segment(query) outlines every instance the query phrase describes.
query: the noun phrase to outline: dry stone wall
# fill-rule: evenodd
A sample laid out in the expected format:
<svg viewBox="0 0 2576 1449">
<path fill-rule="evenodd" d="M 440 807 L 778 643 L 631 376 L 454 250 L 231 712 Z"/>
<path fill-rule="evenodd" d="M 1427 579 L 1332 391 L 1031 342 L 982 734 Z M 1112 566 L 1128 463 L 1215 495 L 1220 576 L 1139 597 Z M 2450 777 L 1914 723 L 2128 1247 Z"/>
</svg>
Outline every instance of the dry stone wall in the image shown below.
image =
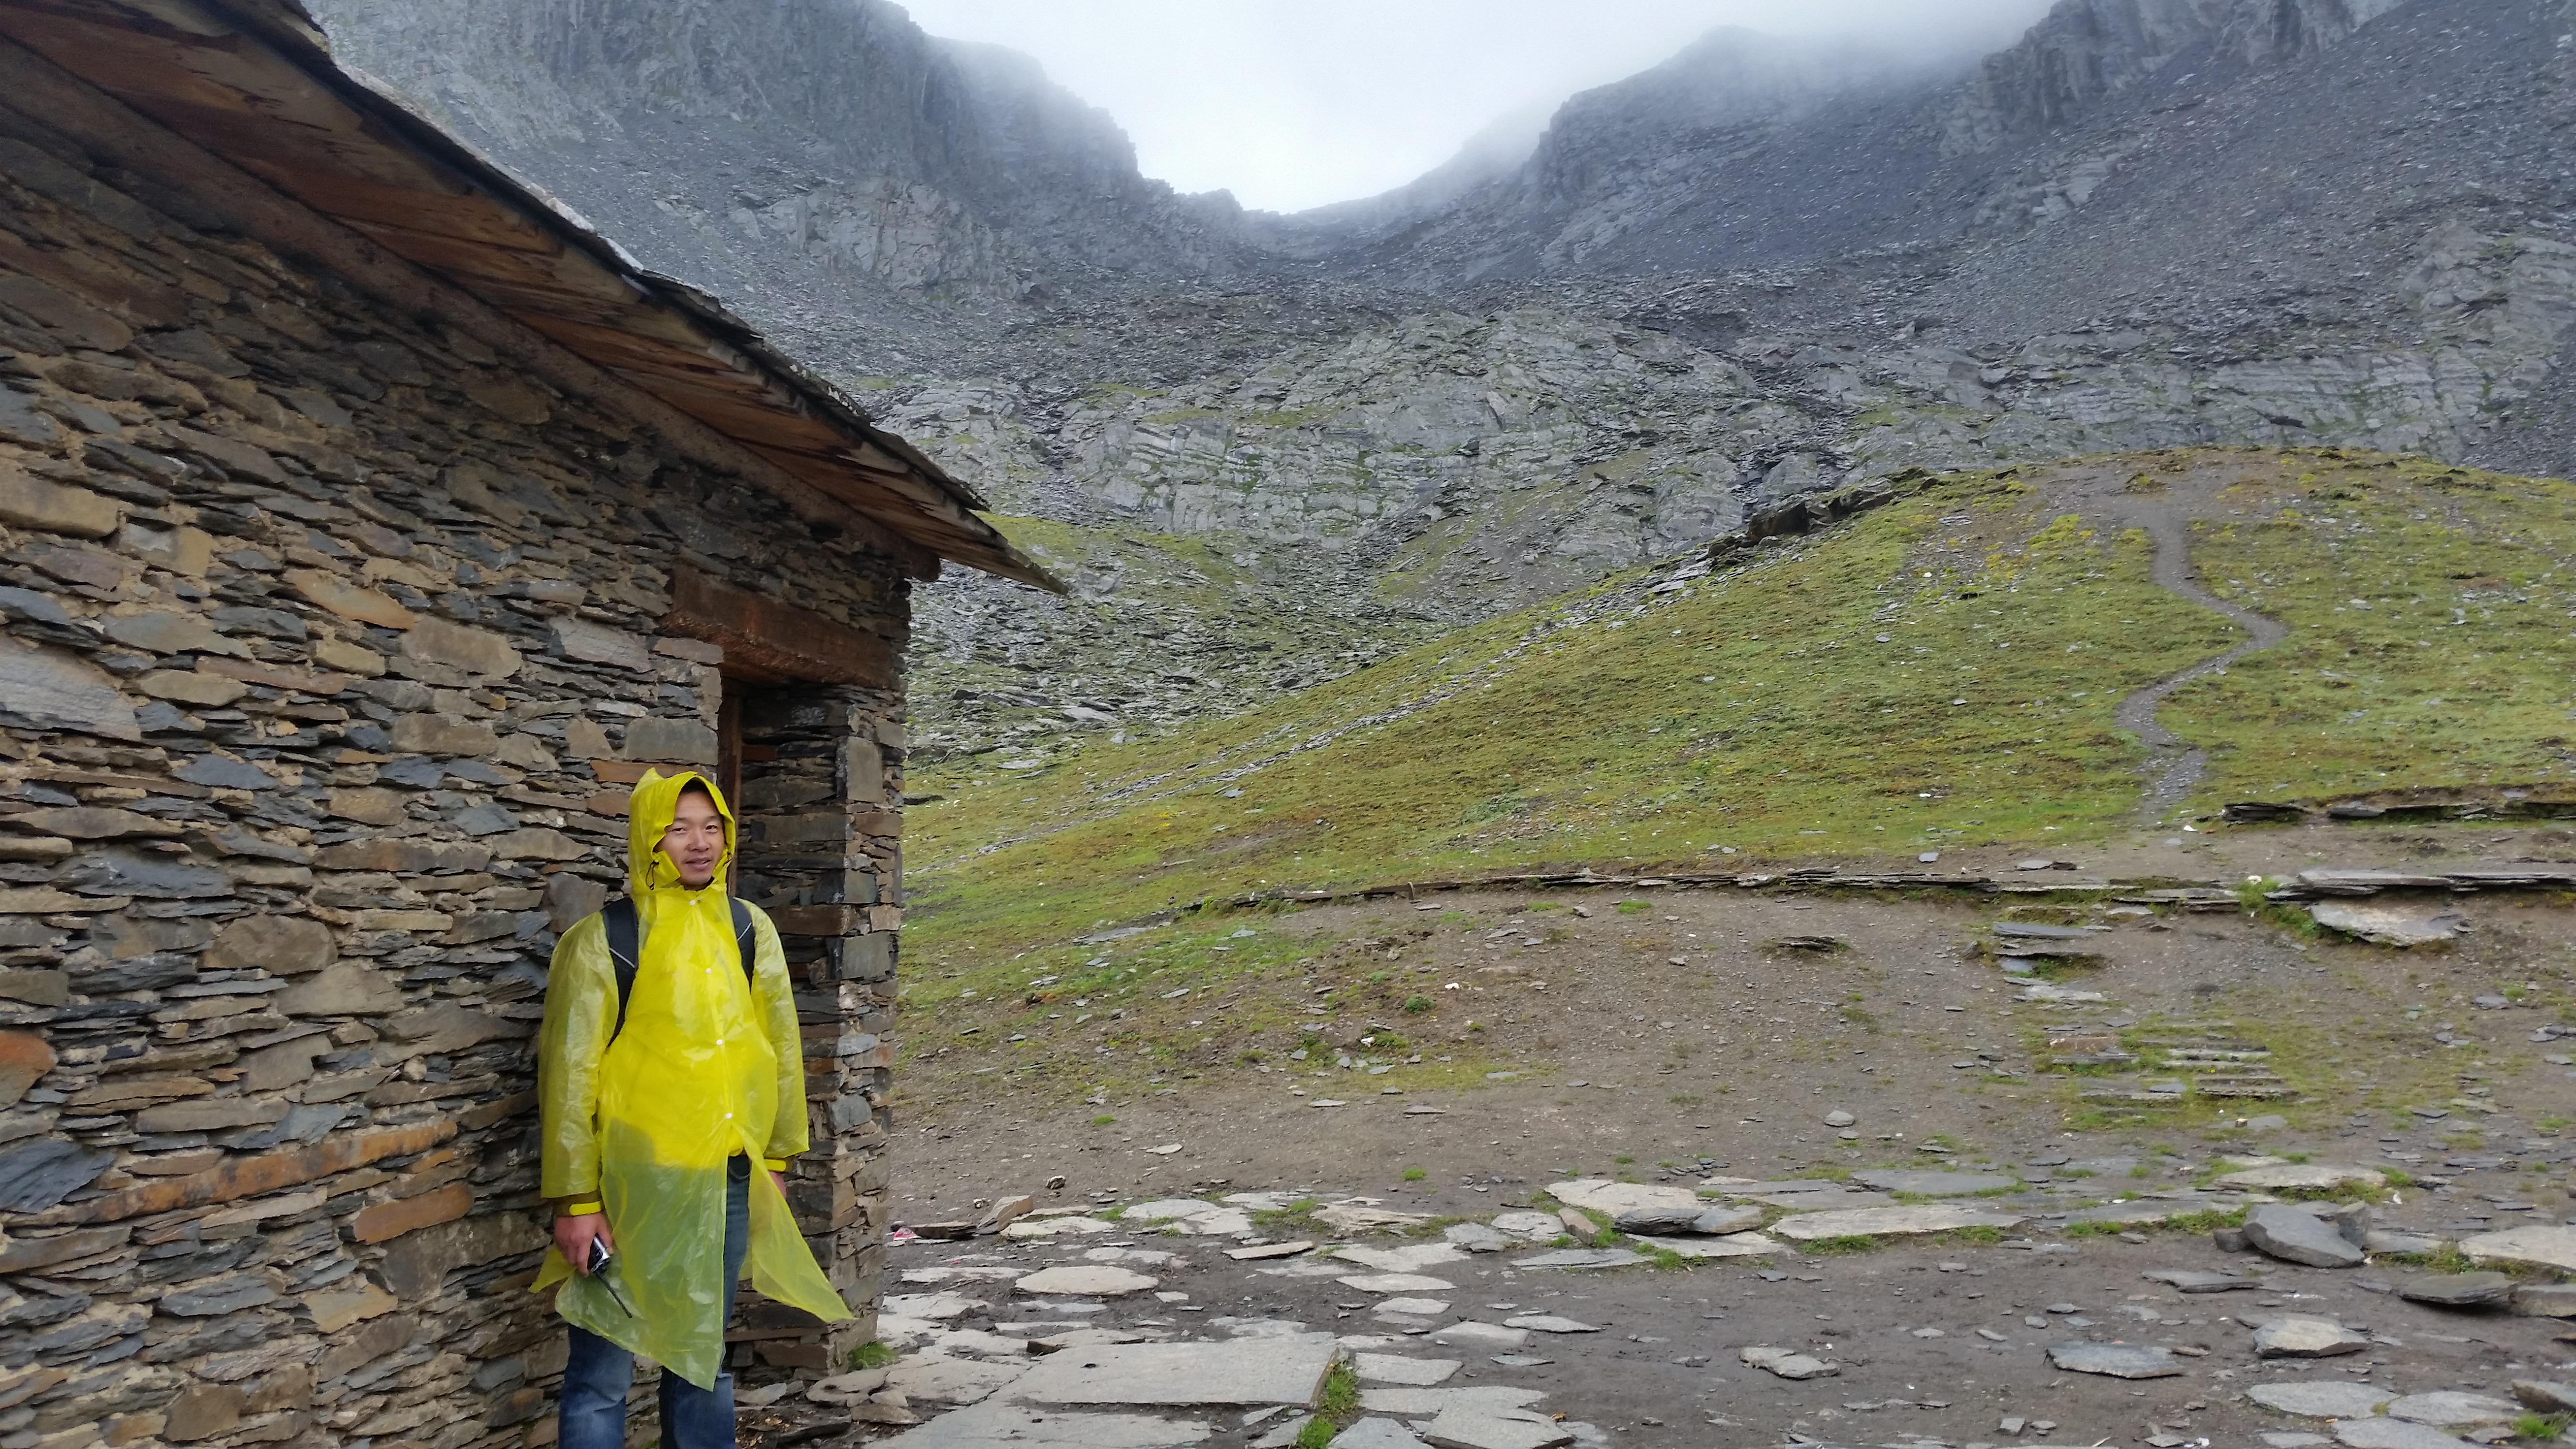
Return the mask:
<svg viewBox="0 0 2576 1449">
<path fill-rule="evenodd" d="M 0 110 L 0 1233 L 0 1449 L 86 1449 L 89 1445 L 497 1446 L 547 1443 L 563 1343 L 551 1308 L 526 1291 L 542 1252 L 531 1044 L 555 937 L 622 881 L 625 788 L 649 763 L 715 763 L 727 708 L 721 647 L 658 633 L 676 569 L 794 606 L 902 651 L 909 582 L 895 561 L 809 527 L 764 494 L 686 461 L 591 401 L 555 392 L 472 340 L 316 273 L 15 114 Z M 774 1307 L 746 1307 L 734 1361 L 817 1371 L 871 1331 L 878 1265 L 904 737 L 899 680 L 863 687 L 767 683 L 741 698 L 745 893 L 777 917 L 797 972 L 815 1150 L 795 1164 L 790 1201 L 861 1322 L 829 1339 Z"/>
</svg>

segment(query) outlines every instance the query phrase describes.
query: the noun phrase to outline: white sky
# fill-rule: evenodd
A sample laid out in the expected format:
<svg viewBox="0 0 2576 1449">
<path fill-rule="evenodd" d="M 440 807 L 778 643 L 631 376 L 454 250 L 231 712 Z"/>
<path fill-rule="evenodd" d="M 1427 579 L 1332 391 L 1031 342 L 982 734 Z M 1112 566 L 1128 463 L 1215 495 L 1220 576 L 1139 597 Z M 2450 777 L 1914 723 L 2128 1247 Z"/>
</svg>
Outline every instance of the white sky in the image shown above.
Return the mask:
<svg viewBox="0 0 2576 1449">
<path fill-rule="evenodd" d="M 1531 131 L 1568 94 L 1649 68 L 1716 26 L 1731 24 L 1781 34 L 1976 32 L 2000 44 L 2048 10 L 2048 0 L 898 0 L 930 34 L 1004 44 L 1039 59 L 1053 80 L 1114 115 L 1136 144 L 1142 171 L 1187 192 L 1229 189 L 1249 208 L 1289 211 L 1370 195 L 1404 183 L 1450 158 L 1467 139 L 1508 115 L 1532 116 Z"/>
</svg>

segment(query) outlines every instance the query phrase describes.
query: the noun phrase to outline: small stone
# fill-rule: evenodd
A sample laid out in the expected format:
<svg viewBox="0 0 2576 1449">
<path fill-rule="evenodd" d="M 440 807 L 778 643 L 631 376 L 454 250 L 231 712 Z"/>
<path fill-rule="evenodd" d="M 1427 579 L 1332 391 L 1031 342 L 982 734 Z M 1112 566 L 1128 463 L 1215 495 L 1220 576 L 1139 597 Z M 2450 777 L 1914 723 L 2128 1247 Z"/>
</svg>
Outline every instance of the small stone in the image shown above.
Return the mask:
<svg viewBox="0 0 2576 1449">
<path fill-rule="evenodd" d="M 2335 1425 L 2335 1438 L 2349 1449 L 2463 1449 L 2464 1441 L 2422 1424 L 2383 1417 L 2359 1417 L 2337 1421 Z"/>
<path fill-rule="evenodd" d="M 2364 1232 L 2361 1245 L 2366 1253 L 2394 1255 L 2427 1255 L 2438 1252 L 2448 1245 L 2447 1240 L 2431 1235 L 2381 1229 L 2369 1229 Z"/>
<path fill-rule="evenodd" d="M 1454 1291 L 1454 1283 L 1424 1275 L 1397 1273 L 1343 1277 L 1337 1281 L 1360 1292 L 1384 1294 L 1419 1292 Z"/>
<path fill-rule="evenodd" d="M 1152 1277 L 1117 1267 L 1059 1265 L 1044 1269 L 1017 1280 L 1014 1285 L 1016 1291 L 1034 1296 L 1049 1295 L 1088 1297 L 1112 1297 L 1150 1290 L 1159 1286 L 1159 1281 Z"/>
<path fill-rule="evenodd" d="M 2517 1380 L 2511 1385 L 2516 1399 L 2527 1408 L 2546 1414 L 2576 1413 L 2576 1384 L 2554 1381 Z"/>
<path fill-rule="evenodd" d="M 1599 1269 L 1630 1266 L 1648 1261 L 1640 1254 L 1624 1249 L 1562 1250 L 1530 1256 L 1515 1260 L 1515 1266 L 1523 1268 Z"/>
<path fill-rule="evenodd" d="M 2467 928 L 2466 917 L 2454 912 L 2433 912 L 2401 906 L 2323 900 L 2309 906 L 2309 914 L 2322 926 L 2372 943 L 2404 948 L 2452 940 Z"/>
<path fill-rule="evenodd" d="M 2254 1331 L 2254 1342 L 2259 1358 L 2293 1357 L 2320 1358 L 2359 1352 L 2369 1346 L 2368 1335 L 2326 1319 L 2304 1316 L 2288 1316 L 2260 1324 Z"/>
<path fill-rule="evenodd" d="M 0 1109 L 14 1106 L 34 1084 L 56 1065 L 56 1053 L 43 1037 L 32 1031 L 0 1030 Z"/>
<path fill-rule="evenodd" d="M 2168 1349 L 2156 1346 L 2078 1342 L 2053 1344 L 2047 1349 L 2052 1365 L 2063 1370 L 2128 1379 L 2140 1379 L 2178 1376 L 2184 1371 Z"/>
<path fill-rule="evenodd" d="M 2510 1298 L 2511 1310 L 2519 1315 L 2561 1318 L 2576 1318 L 2576 1284 L 2524 1284 L 2517 1286 Z"/>
<path fill-rule="evenodd" d="M 1485 1253 L 1501 1251 L 1514 1246 L 1518 1240 L 1484 1224 L 1470 1223 L 1449 1224 L 1444 1230 L 1444 1239 L 1472 1253 Z"/>
<path fill-rule="evenodd" d="M 1521 1348 L 1529 1342 L 1529 1332 L 1474 1320 L 1464 1320 L 1448 1324 L 1433 1331 L 1429 1338 L 1434 1343 L 1480 1351 L 1487 1350 L 1509 1350 Z"/>
<path fill-rule="evenodd" d="M 2179 1269 L 2149 1270 L 2141 1275 L 2145 1280 L 2167 1284 L 2186 1294 L 2252 1290 L 2263 1286 L 2258 1279 L 2210 1271 Z"/>
<path fill-rule="evenodd" d="M 21 720 L 40 729 L 70 730 L 123 741 L 140 741 L 143 733 L 132 704 L 109 675 L 86 659 L 54 649 L 29 645 L 8 634 L 0 634 L 0 715 Z"/>
<path fill-rule="evenodd" d="M 1823 1119 L 1824 1125 L 1837 1128 L 1853 1127 L 1857 1119 L 1853 1114 L 1845 1110 L 1837 1109 L 1827 1113 Z"/>
<path fill-rule="evenodd" d="M 1372 1310 L 1374 1317 L 1436 1318 L 1447 1313 L 1450 1305 L 1444 1300 L 1410 1297 L 1396 1297 L 1383 1300 Z"/>
<path fill-rule="evenodd" d="M 2397 1286 L 2399 1295 L 2411 1301 L 2453 1308 L 2483 1307 L 2506 1303 L 2513 1296 L 2514 1280 L 2501 1272 L 2482 1271 L 2466 1273 L 2430 1275 L 2409 1280 Z"/>
<path fill-rule="evenodd" d="M 1379 1417 L 1368 1417 L 1357 1420 L 1336 1434 L 1330 1441 L 1332 1449 L 1424 1449 L 1424 1442 L 1395 1420 Z"/>
<path fill-rule="evenodd" d="M 1505 1326 L 1555 1334 L 1596 1333 L 1602 1331 L 1599 1327 L 1556 1315 L 1525 1315 L 1505 1319 Z"/>
<path fill-rule="evenodd" d="M 2351 1165 L 2271 1163 L 2230 1173 L 2215 1179 L 2218 1187 L 2265 1191 L 2329 1191 L 2349 1185 L 2375 1188 L 2385 1185 L 2385 1175 L 2375 1169 Z"/>
<path fill-rule="evenodd" d="M 1375 1353 L 1358 1353 L 1353 1358 L 1354 1370 L 1363 1381 L 1421 1387 L 1437 1385 L 1447 1380 L 1463 1366 L 1460 1360 L 1426 1359 Z"/>
<path fill-rule="evenodd" d="M 1787 1350 L 1768 1346 L 1754 1346 L 1739 1349 L 1739 1357 L 1742 1362 L 1787 1380 L 1800 1381 L 1840 1374 L 1838 1365 Z"/>
<path fill-rule="evenodd" d="M 40 1212 L 58 1205 L 65 1196 L 94 1182 L 115 1160 L 115 1153 L 89 1149 L 63 1138 L 39 1138 L 0 1149 L 0 1209 L 16 1212 Z"/>
<path fill-rule="evenodd" d="M 1905 1170 L 1870 1170 L 1852 1173 L 1852 1180 L 1877 1190 L 1931 1196 L 1961 1196 L 2012 1189 L 2020 1184 L 2017 1179 L 2002 1175 Z"/>
<path fill-rule="evenodd" d="M 2364 1253 L 2331 1224 L 2302 1209 L 2284 1204 L 2264 1204 L 2251 1210 L 2243 1227 L 2246 1239 L 2251 1246 L 2269 1256 L 2285 1261 L 2320 1267 L 2355 1267 L 2363 1261 Z"/>
<path fill-rule="evenodd" d="M 2519 1403 L 2490 1396 L 2458 1391 L 2438 1391 L 2408 1395 L 2392 1400 L 2384 1411 L 2389 1417 L 2447 1428 L 2464 1428 L 2513 1422 L 2528 1411 Z"/>
<path fill-rule="evenodd" d="M 2535 1225 L 2467 1237 L 2458 1244 L 2462 1253 L 2472 1259 L 2528 1263 L 2555 1268 L 2565 1272 L 2576 1272 L 2576 1227 L 2543 1225 Z"/>
<path fill-rule="evenodd" d="M 2362 1417 L 2377 1413 L 2379 1407 L 2396 1396 L 2391 1392 L 2356 1383 L 2311 1381 L 2256 1385 L 2248 1388 L 2246 1396 L 2254 1402 L 2277 1411 L 2317 1418 Z"/>
<path fill-rule="evenodd" d="M 1797 1214 L 1774 1224 L 1769 1232 L 1803 1242 L 1839 1237 L 1923 1234 L 1966 1228 L 2013 1228 L 2026 1220 L 2022 1214 L 1974 1209 L 1949 1203 L 1866 1208 Z"/>
</svg>

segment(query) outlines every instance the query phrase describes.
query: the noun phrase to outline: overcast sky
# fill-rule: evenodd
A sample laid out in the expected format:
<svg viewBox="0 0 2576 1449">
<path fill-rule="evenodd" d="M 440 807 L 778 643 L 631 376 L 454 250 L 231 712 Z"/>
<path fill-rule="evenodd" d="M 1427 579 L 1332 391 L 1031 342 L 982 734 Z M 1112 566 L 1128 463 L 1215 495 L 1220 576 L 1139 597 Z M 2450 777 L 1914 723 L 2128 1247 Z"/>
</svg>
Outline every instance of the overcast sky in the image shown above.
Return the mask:
<svg viewBox="0 0 2576 1449">
<path fill-rule="evenodd" d="M 1716 26 L 1731 24 L 1783 34 L 1973 31 L 2002 42 L 2048 10 L 2048 0 L 898 0 L 933 35 L 1001 43 L 1038 58 L 1053 79 L 1114 116 L 1136 143 L 1142 170 L 1187 192 L 1227 189 L 1250 208 L 1290 211 L 1386 191 L 1447 160 L 1471 137 L 1506 117 L 1527 117 L 1531 133 L 1566 95 L 1648 68 Z"/>
</svg>

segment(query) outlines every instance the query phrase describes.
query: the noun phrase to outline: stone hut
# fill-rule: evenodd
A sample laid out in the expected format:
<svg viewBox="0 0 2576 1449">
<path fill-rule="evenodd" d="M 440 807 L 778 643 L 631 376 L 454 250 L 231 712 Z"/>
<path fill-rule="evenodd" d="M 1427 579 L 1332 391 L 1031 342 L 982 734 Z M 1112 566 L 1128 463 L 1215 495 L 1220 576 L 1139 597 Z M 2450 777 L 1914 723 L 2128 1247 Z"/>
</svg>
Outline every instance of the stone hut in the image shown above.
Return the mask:
<svg viewBox="0 0 2576 1449">
<path fill-rule="evenodd" d="M 974 495 L 702 295 L 660 276 L 341 67 L 293 0 L 0 0 L 0 1051 L 0 1449 L 87 1449 L 87 1445 L 513 1446 L 546 1444 L 563 1347 L 550 1308 L 526 1291 L 542 1249 L 531 1047 L 553 939 L 621 880 L 625 787 L 655 762 L 714 766 L 746 815 L 737 887 L 779 920 L 799 987 L 815 1150 L 797 1163 L 789 1200 L 860 1322 L 833 1332 L 752 1301 L 734 1330 L 733 1362 L 770 1373 L 824 1373 L 872 1335 L 880 1265 L 896 930 L 908 588 L 950 560 L 1045 587 L 1053 582 L 977 515 Z"/>
</svg>

